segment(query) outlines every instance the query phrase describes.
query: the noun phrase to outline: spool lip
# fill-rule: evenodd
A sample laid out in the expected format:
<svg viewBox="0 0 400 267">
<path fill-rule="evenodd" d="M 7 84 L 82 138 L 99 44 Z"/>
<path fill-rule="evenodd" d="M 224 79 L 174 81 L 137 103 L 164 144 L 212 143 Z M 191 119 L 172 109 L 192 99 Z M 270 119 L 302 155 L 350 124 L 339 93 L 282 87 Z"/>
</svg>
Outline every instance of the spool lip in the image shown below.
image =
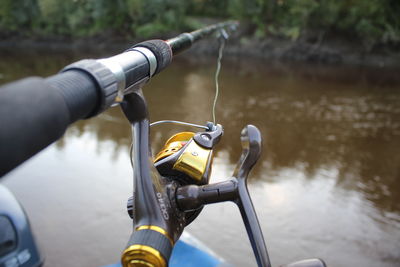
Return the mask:
<svg viewBox="0 0 400 267">
<path fill-rule="evenodd" d="M 166 144 L 176 141 L 188 141 L 196 134 L 193 132 L 180 132 L 170 137 L 166 142 Z"/>
</svg>

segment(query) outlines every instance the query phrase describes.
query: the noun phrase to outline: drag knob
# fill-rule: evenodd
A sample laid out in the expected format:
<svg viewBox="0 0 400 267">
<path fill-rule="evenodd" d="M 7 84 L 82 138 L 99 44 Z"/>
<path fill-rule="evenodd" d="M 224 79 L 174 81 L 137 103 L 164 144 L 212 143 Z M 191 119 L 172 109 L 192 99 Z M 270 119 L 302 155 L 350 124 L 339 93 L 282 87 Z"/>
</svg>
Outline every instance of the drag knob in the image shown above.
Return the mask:
<svg viewBox="0 0 400 267">
<path fill-rule="evenodd" d="M 127 210 L 128 214 L 132 220 L 134 218 L 133 213 L 133 196 L 132 196 L 128 198 L 127 203 Z"/>
</svg>

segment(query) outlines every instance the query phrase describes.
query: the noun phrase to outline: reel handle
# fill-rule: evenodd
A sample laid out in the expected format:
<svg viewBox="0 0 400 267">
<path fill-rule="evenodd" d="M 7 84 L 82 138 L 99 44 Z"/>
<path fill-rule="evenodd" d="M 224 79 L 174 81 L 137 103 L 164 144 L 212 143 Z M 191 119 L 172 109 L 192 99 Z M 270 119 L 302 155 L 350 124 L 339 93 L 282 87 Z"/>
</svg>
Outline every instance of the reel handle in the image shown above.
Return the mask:
<svg viewBox="0 0 400 267">
<path fill-rule="evenodd" d="M 248 174 L 259 158 L 261 153 L 262 138 L 259 129 L 252 125 L 248 125 L 241 131 L 241 137 L 242 153 L 234 172 L 233 177 L 236 178 L 238 183 L 237 187 L 238 196 L 234 201 L 239 207 L 243 221 L 255 255 L 258 266 L 264 266 L 269 267 L 271 266 L 261 228 L 253 205 L 247 187 L 247 182 Z"/>
<path fill-rule="evenodd" d="M 241 136 L 242 154 L 237 164 L 232 178 L 222 182 L 213 184 L 209 184 L 200 186 L 194 185 L 183 186 L 178 188 L 175 195 L 177 204 L 180 210 L 186 212 L 195 210 L 200 208 L 204 205 L 214 203 L 226 201 L 232 201 L 236 203 L 240 210 L 242 218 L 254 252 L 258 266 L 267 267 L 271 266 L 261 228 L 247 188 L 247 181 L 248 175 L 260 156 L 262 139 L 260 131 L 254 125 L 248 125 L 241 131 Z"/>
</svg>

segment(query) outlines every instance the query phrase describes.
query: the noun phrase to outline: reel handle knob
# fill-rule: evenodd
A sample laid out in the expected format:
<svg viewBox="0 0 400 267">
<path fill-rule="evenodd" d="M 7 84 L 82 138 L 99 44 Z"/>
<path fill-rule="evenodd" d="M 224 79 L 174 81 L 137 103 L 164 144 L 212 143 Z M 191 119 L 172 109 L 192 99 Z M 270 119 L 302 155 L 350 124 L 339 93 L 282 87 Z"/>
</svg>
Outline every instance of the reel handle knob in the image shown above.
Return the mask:
<svg viewBox="0 0 400 267">
<path fill-rule="evenodd" d="M 242 153 L 240 158 L 235 168 L 233 176 L 239 179 L 247 179 L 249 173 L 253 166 L 255 165 L 261 154 L 262 140 L 261 134 L 258 128 L 253 125 L 247 125 L 242 129 L 241 136 Z"/>
</svg>

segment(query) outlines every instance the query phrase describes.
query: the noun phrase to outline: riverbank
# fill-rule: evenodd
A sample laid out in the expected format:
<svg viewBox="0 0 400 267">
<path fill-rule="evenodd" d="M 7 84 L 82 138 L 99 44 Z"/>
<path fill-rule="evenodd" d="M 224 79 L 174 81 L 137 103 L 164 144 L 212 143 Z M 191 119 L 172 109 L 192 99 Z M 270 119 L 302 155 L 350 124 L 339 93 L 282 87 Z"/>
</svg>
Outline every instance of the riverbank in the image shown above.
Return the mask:
<svg viewBox="0 0 400 267">
<path fill-rule="evenodd" d="M 400 51 L 396 51 L 388 47 L 383 47 L 374 51 L 366 51 L 358 45 L 342 40 L 333 40 L 320 44 L 316 44 L 303 41 L 298 41 L 294 42 L 290 41 L 271 38 L 262 41 L 256 40 L 249 40 L 248 43 L 231 46 L 227 49 L 228 54 L 236 54 L 242 56 L 250 56 L 256 58 L 261 58 L 270 60 L 274 60 L 294 62 L 300 62 L 330 64 L 341 64 L 359 66 L 382 67 L 400 67 Z"/>
<path fill-rule="evenodd" d="M 325 64 L 330 65 L 338 65 L 342 64 L 356 66 L 400 68 L 400 49 L 396 47 L 386 46 L 376 47 L 368 51 L 363 45 L 354 41 L 338 38 L 330 38 L 326 40 L 314 42 L 304 39 L 295 41 L 274 37 L 260 39 L 248 37 L 247 38 L 240 34 L 231 36 L 224 53 L 224 58 L 251 58 L 269 61 L 299 62 Z M 142 39 L 130 39 L 119 36 L 111 36 L 107 34 L 97 35 L 99 36 L 77 38 L 59 37 L 36 37 L 16 36 L 3 36 L 0 39 L 0 48 L 7 49 L 45 49 L 46 51 L 55 50 L 78 50 L 89 55 L 92 53 L 114 54 L 128 48 L 133 44 L 143 41 Z M 194 48 L 190 50 L 190 55 L 214 55 L 217 50 L 218 42 L 206 40 L 195 44 Z M 161 38 L 167 39 L 169 37 L 174 36 L 178 33 L 172 33 Z"/>
</svg>

